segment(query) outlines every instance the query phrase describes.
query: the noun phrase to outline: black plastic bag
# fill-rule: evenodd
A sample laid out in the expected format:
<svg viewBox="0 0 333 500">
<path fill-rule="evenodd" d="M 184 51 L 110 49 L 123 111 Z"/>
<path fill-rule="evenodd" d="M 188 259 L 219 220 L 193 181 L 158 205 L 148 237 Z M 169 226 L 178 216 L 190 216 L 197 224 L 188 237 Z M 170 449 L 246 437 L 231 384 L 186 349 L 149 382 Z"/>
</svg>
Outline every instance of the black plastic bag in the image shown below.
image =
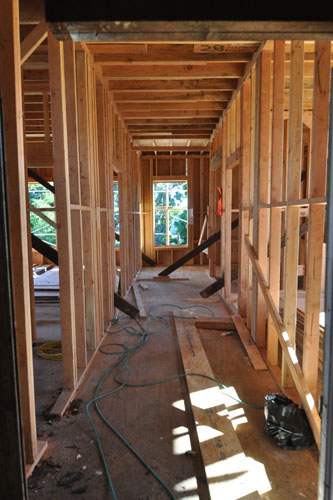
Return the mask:
<svg viewBox="0 0 333 500">
<path fill-rule="evenodd" d="M 304 410 L 299 408 L 293 401 L 282 395 L 274 393 L 265 396 L 265 404 L 264 411 L 266 422 L 266 429 L 268 433 L 275 441 L 280 448 L 287 450 L 296 450 L 305 449 L 311 446 L 314 442 L 312 431 L 310 427 Z"/>
</svg>

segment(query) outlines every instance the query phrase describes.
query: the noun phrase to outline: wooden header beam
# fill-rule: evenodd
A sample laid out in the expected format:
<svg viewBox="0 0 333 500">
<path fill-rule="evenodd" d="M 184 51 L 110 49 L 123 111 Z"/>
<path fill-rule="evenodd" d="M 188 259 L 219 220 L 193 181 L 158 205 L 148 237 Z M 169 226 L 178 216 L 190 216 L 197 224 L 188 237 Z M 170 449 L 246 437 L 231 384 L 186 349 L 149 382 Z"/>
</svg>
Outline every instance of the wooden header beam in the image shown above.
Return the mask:
<svg viewBox="0 0 333 500">
<path fill-rule="evenodd" d="M 198 146 L 132 146 L 132 150 L 135 151 L 199 151 L 210 152 L 210 147 Z"/>
</svg>

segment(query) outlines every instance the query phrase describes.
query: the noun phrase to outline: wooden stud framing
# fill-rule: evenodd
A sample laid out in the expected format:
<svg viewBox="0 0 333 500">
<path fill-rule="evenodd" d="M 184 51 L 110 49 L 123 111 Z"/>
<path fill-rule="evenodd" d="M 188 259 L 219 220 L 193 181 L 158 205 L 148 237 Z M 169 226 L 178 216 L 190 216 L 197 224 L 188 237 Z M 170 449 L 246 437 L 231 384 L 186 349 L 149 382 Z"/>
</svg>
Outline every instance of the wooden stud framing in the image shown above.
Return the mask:
<svg viewBox="0 0 333 500">
<path fill-rule="evenodd" d="M 299 364 L 296 356 L 294 347 L 291 342 L 285 327 L 280 317 L 270 293 L 269 289 L 254 249 L 250 242 L 248 235 L 245 238 L 246 245 L 252 264 L 265 299 L 265 302 L 274 321 L 274 325 L 276 329 L 285 358 L 297 389 L 313 432 L 316 444 L 320 449 L 320 434 L 321 424 L 319 415 Z"/>
<path fill-rule="evenodd" d="M 53 148 L 54 154 L 56 214 L 61 223 L 57 233 L 59 264 L 60 295 L 63 372 L 64 389 L 73 389 L 77 381 L 77 366 L 76 351 L 74 285 L 73 256 L 71 225 L 69 179 L 68 150 L 67 122 L 66 111 L 66 96 L 63 42 L 58 42 L 50 32 L 48 42 L 50 69 L 50 84 L 52 111 L 53 137 Z"/>
<path fill-rule="evenodd" d="M 301 166 L 302 153 L 303 105 L 303 73 L 304 51 L 304 42 L 292 42 L 291 77 L 290 105 L 289 147 L 288 158 L 288 171 L 287 200 L 299 200 L 300 190 Z M 284 297 L 288 299 L 284 301 L 284 323 L 292 346 L 295 347 L 296 335 L 297 284 L 297 275 L 299 236 L 299 207 L 295 206 L 287 206 L 286 236 L 288 243 L 286 247 L 285 258 Z M 288 387 L 291 383 L 291 379 L 287 371 L 287 366 L 285 356 L 283 356 L 282 363 L 282 380 L 283 386 Z"/>
<path fill-rule="evenodd" d="M 241 135 L 240 139 L 241 143 L 241 156 L 240 179 L 240 206 L 239 249 L 239 284 L 238 305 L 239 313 L 243 318 L 247 317 L 247 305 L 248 283 L 249 272 L 248 257 L 245 247 L 244 239 L 244 235 L 249 233 L 249 189 L 250 167 L 250 82 L 248 79 L 244 84 L 241 90 L 241 125 L 240 129 Z"/>
<path fill-rule="evenodd" d="M 274 46 L 273 100 L 272 135 L 272 157 L 271 180 L 271 203 L 282 201 L 283 150 L 283 139 L 284 125 L 283 121 L 284 89 L 284 69 L 285 47 L 284 41 L 275 41 Z M 272 208 L 270 212 L 269 267 L 269 278 L 270 292 L 277 308 L 279 311 L 280 293 L 280 271 L 281 249 L 281 209 L 277 208 Z M 278 339 L 271 316 L 268 318 L 267 358 L 270 364 L 277 365 L 278 361 Z"/>
<path fill-rule="evenodd" d="M 309 212 L 308 252 L 306 266 L 306 295 L 303 352 L 303 367 L 304 375 L 314 399 L 316 400 L 318 371 L 319 345 L 319 324 L 321 289 L 323 249 L 325 224 L 325 205 L 310 204 Z M 330 59 L 331 51 L 330 42 L 316 42 L 316 53 L 314 75 L 314 106 L 312 132 L 311 183 L 311 197 L 326 196 L 326 165 L 328 134 L 328 117 L 330 82 Z"/>
<path fill-rule="evenodd" d="M 258 126 L 258 135 L 257 182 L 257 192 L 256 196 L 259 203 L 269 203 L 269 179 L 270 175 L 269 160 L 270 143 L 269 138 L 270 94 L 270 68 L 271 52 L 264 50 L 261 55 L 260 60 L 260 76 L 258 82 L 260 86 L 260 92 Z M 257 216 L 254 219 L 254 240 L 258 253 L 259 261 L 266 277 L 268 272 L 267 265 L 268 219 L 269 214 L 267 209 L 263 208 L 258 208 Z M 257 294 L 255 306 L 256 308 L 256 341 L 258 346 L 262 347 L 266 347 L 266 305 L 260 289 L 256 289 Z"/>
<path fill-rule="evenodd" d="M 23 136 L 23 118 L 19 31 L 19 17 L 18 2 L 14 0 L 7 0 L 2 6 L 2 13 L 0 17 L 0 53 L 1 67 L 7 69 L 0 72 L 0 85 L 3 103 L 4 137 L 4 146 L 6 153 L 6 163 L 8 207 L 10 230 L 10 248 L 12 268 L 12 281 L 14 300 L 14 305 L 20 398 L 24 452 L 26 465 L 34 463 L 38 453 L 35 412 L 35 402 L 33 372 L 30 298 L 29 287 L 29 263 L 27 238 L 26 196 Z"/>
</svg>

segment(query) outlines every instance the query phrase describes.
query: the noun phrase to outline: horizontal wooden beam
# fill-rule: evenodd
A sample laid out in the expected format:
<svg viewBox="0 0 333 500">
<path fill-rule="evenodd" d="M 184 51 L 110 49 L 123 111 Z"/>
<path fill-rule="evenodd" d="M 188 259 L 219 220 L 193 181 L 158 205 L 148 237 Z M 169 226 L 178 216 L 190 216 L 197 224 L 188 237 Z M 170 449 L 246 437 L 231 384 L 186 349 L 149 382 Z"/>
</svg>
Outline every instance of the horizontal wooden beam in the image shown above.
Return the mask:
<svg viewBox="0 0 333 500">
<path fill-rule="evenodd" d="M 94 59 L 96 63 L 101 64 L 164 64 L 196 64 L 220 62 L 232 62 L 245 63 L 251 60 L 254 47 L 245 46 L 243 50 L 241 46 L 237 47 L 237 50 L 198 52 L 193 51 L 193 45 L 183 44 L 147 44 L 146 52 L 140 52 L 133 54 L 127 52 L 119 53 L 114 51 L 112 45 L 110 50 L 104 49 L 103 53 L 98 52 L 98 45 L 94 43 Z M 91 50 L 91 45 L 87 44 L 88 49 Z M 130 49 L 130 45 L 126 46 Z"/>
<path fill-rule="evenodd" d="M 152 125 L 165 125 L 169 124 L 180 125 L 202 125 L 200 124 L 215 126 L 218 122 L 218 118 L 204 118 L 206 117 L 200 118 L 167 118 L 163 119 L 153 118 L 148 118 L 144 119 L 144 118 L 133 120 L 128 121 L 128 126 L 130 127 L 136 125 L 143 125 L 147 126 Z"/>
<path fill-rule="evenodd" d="M 113 98 L 116 103 L 129 101 L 134 102 L 138 102 L 171 101 L 215 101 L 213 100 L 222 101 L 228 101 L 231 97 L 232 91 L 177 91 L 169 92 L 165 91 L 145 92 L 122 91 L 122 92 L 113 92 Z"/>
<path fill-rule="evenodd" d="M 122 113 L 124 111 L 148 111 L 173 110 L 222 110 L 226 107 L 226 103 L 221 101 L 212 101 L 184 102 L 180 103 L 176 101 L 171 101 L 167 102 L 135 102 L 117 103 L 118 110 Z M 34 107 L 34 104 L 29 105 Z"/>
<path fill-rule="evenodd" d="M 240 78 L 243 76 L 245 63 L 232 63 L 220 62 L 218 63 L 207 63 L 199 65 L 160 65 L 156 64 L 148 66 L 136 65 L 102 65 L 102 73 L 104 78 L 117 80 L 124 79 L 153 79 L 178 79 L 185 78 L 191 79 L 204 78 Z"/>
<path fill-rule="evenodd" d="M 210 78 L 185 80 L 180 78 L 176 80 L 172 79 L 151 80 L 146 78 L 147 79 L 138 80 L 134 79 L 130 80 L 109 80 L 109 90 L 114 91 L 122 91 L 124 90 L 136 92 L 141 90 L 146 92 L 149 91 L 190 91 L 209 90 L 213 91 L 220 90 L 226 91 L 235 90 L 237 86 L 238 79 L 226 78 Z"/>
<path fill-rule="evenodd" d="M 180 108 L 173 110 L 139 111 L 121 111 L 121 117 L 126 120 L 130 119 L 154 117 L 163 119 L 164 118 L 198 117 L 207 117 L 214 118 L 222 116 L 222 111 L 216 110 L 195 110 L 197 109 L 189 110 L 184 110 Z"/>
<path fill-rule="evenodd" d="M 258 260 L 257 256 L 248 236 L 245 236 L 245 243 L 251 263 L 263 295 L 265 302 L 270 314 L 279 339 L 282 350 L 289 369 L 308 419 L 318 448 L 320 449 L 321 427 L 321 421 L 314 401 L 305 379 L 297 358 L 294 348 L 290 341 L 285 327 L 280 316 L 270 292 L 269 288 Z"/>
<path fill-rule="evenodd" d="M 210 151 L 210 147 L 202 146 L 132 146 L 132 150 L 135 151 L 204 151 L 208 152 Z"/>
<path fill-rule="evenodd" d="M 177 133 L 183 133 L 179 131 L 184 131 L 184 134 L 190 130 L 194 133 L 197 131 L 206 131 L 215 129 L 215 124 L 195 124 L 197 123 L 189 124 L 191 123 L 185 124 L 160 124 L 152 125 L 154 124 L 146 125 L 138 125 L 134 123 L 133 126 L 131 121 L 128 121 L 127 124 L 128 131 L 133 132 L 133 131 L 148 132 L 154 131 L 160 132 L 164 130 L 170 132 L 171 130 L 179 132 Z"/>
<path fill-rule="evenodd" d="M 154 135 L 153 133 L 144 135 L 137 135 L 133 134 L 131 137 L 136 140 L 148 140 L 150 139 L 155 140 L 155 139 L 159 140 L 164 139 L 168 140 L 179 139 L 209 139 L 211 136 L 211 134 L 192 134 L 189 132 L 188 134 L 184 134 L 180 135 L 179 134 L 165 135 Z"/>
<path fill-rule="evenodd" d="M 59 39 L 67 39 L 70 35 L 74 41 L 85 41 L 104 42 L 108 41 L 119 42 L 163 41 L 190 42 L 207 42 L 226 39 L 240 41 L 281 39 L 282 40 L 298 39 L 303 40 L 328 39 L 332 33 L 333 27 L 333 21 L 325 21 L 324 14 L 314 19 L 310 15 L 304 16 L 304 20 L 300 21 L 294 18 L 288 21 L 281 21 L 278 13 L 275 20 L 266 20 L 272 18 L 271 6 L 267 4 L 268 10 L 263 13 L 262 8 L 253 15 L 247 15 L 244 20 L 233 20 L 240 15 L 244 17 L 244 4 L 240 12 L 239 4 L 235 4 L 237 11 L 230 15 L 232 20 L 203 20 L 203 11 L 210 13 L 211 9 L 203 9 L 202 5 L 198 5 L 199 12 L 193 13 L 196 4 L 191 4 L 191 15 L 192 21 L 179 20 L 181 5 L 178 1 L 176 5 L 165 4 L 163 13 L 160 9 L 153 9 L 147 4 L 148 11 L 143 12 L 143 4 L 138 5 L 138 10 L 135 14 L 131 13 L 133 22 L 128 22 L 128 4 L 120 6 L 117 14 L 112 3 L 111 11 L 100 13 L 100 17 L 103 21 L 91 20 L 91 11 L 89 11 L 89 20 L 82 21 L 82 6 L 75 10 L 80 13 L 80 21 L 62 22 L 57 18 L 55 23 L 49 22 L 51 26 Z M 181 19 L 188 19 L 189 15 L 188 4 L 184 3 L 184 8 Z M 63 17 L 68 20 L 68 5 L 63 3 L 63 8 L 67 10 Z M 127 22 L 114 21 L 110 19 L 123 19 Z M 257 21 L 258 16 L 266 19 Z M 160 21 L 161 17 L 170 21 Z M 136 19 L 149 19 L 140 22 Z"/>
</svg>

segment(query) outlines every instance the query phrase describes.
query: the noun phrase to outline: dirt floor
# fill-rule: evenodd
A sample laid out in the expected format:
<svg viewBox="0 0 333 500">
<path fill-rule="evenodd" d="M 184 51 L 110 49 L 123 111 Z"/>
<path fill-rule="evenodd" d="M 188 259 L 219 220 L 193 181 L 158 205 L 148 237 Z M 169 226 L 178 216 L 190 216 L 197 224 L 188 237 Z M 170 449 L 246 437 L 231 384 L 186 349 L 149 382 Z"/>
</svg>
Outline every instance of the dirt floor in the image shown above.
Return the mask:
<svg viewBox="0 0 333 500">
<path fill-rule="evenodd" d="M 160 500 L 170 498 L 169 494 L 115 434 L 109 425 L 114 426 L 170 488 L 177 499 L 209 499 L 208 491 L 185 380 L 181 378 L 159 385 L 144 387 L 125 387 L 117 392 L 99 400 L 98 404 L 109 424 L 100 419 L 92 403 L 90 410 L 105 456 L 116 495 L 119 500 Z M 98 352 L 87 377 L 68 411 L 62 419 L 51 419 L 48 411 L 61 389 L 61 362 L 36 359 L 35 373 L 38 437 L 48 441 L 48 447 L 42 460 L 29 480 L 29 500 L 74 498 L 103 500 L 112 498 L 93 430 L 87 417 L 86 406 L 92 398 L 101 379 L 122 354 L 112 355 Z M 280 449 L 265 431 L 264 411 L 236 405 L 232 408 L 238 418 L 236 432 L 245 453 L 260 465 L 260 470 L 268 480 L 261 494 L 262 498 L 271 500 L 306 499 L 317 499 L 318 452 L 314 446 L 304 451 L 285 451 Z M 268 371 L 255 372 L 236 333 L 222 336 L 220 331 L 200 330 L 201 339 L 215 376 L 226 385 L 234 388 L 241 400 L 263 406 L 265 394 L 281 391 Z M 150 336 L 145 344 L 129 361 L 129 382 L 134 383 L 152 382 L 183 373 L 183 367 L 173 320 L 169 317 L 167 329 L 162 319 L 149 319 L 148 332 L 162 331 Z M 185 311 L 171 305 L 186 307 L 192 305 L 185 299 L 200 298 L 199 291 L 210 283 L 205 268 L 184 267 L 181 271 L 173 273 L 172 277 L 188 277 L 189 281 L 160 282 L 146 281 L 147 290 L 139 290 L 147 313 L 158 304 L 170 304 L 156 308 L 152 312 L 156 315 L 174 314 L 201 315 L 229 316 L 221 302 L 201 304 L 210 309 L 194 307 Z M 123 332 L 106 334 L 103 344 L 108 352 L 125 352 L 122 347 L 108 344 L 117 342 L 134 348 L 142 340 L 140 336 Z M 110 392 L 119 386 L 113 379 L 113 369 L 100 388 L 99 395 Z M 140 278 L 157 275 L 158 269 L 145 268 L 141 273 Z M 118 329 L 120 323 L 140 327 L 119 314 L 119 322 L 111 331 Z M 232 498 L 252 498 L 252 495 L 239 497 L 234 491 Z M 123 372 L 119 379 L 124 380 L 127 372 Z M 50 323 L 49 328 L 54 330 L 56 324 Z M 146 326 L 146 320 L 140 320 L 141 325 Z M 134 303 L 134 295 L 128 298 Z"/>
</svg>

